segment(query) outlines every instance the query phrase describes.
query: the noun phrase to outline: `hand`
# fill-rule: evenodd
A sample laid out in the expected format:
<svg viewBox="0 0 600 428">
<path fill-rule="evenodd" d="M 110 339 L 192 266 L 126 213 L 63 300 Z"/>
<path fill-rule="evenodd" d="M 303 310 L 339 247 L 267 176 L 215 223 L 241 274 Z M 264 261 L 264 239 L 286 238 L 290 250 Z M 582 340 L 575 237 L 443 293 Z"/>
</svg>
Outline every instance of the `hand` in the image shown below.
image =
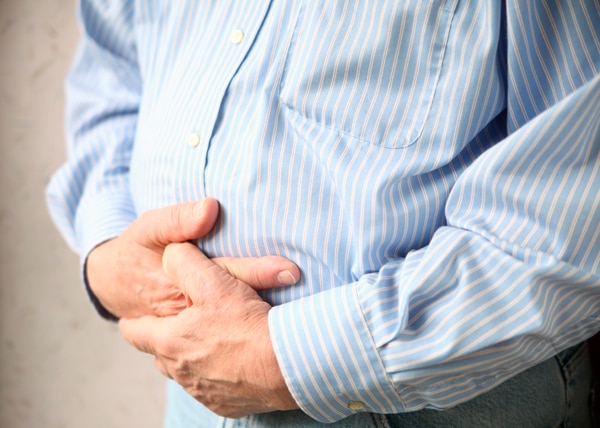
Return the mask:
<svg viewBox="0 0 600 428">
<path fill-rule="evenodd" d="M 278 365 L 270 339 L 267 319 L 270 305 L 261 299 L 249 285 L 229 275 L 209 259 L 194 244 L 170 244 L 164 253 L 166 271 L 173 282 L 179 284 L 193 305 L 172 317 L 146 317 L 135 319 L 122 319 L 118 324 L 124 337 L 139 350 L 155 355 L 155 364 L 164 375 L 173 379 L 200 402 L 219 415 L 236 418 L 251 414 L 279 410 L 290 410 L 298 407 L 288 390 Z"/>
<path fill-rule="evenodd" d="M 135 221 L 118 237 L 100 245 L 90 252 L 86 264 L 86 273 L 89 286 L 105 308 L 117 317 L 137 317 L 145 315 L 167 316 L 175 314 L 185 308 L 187 304 L 181 289 L 166 277 L 162 268 L 162 257 L 165 246 L 174 242 L 181 242 L 202 237 L 211 230 L 217 218 L 219 209 L 217 201 L 210 198 L 197 203 L 185 203 L 146 212 Z M 232 275 L 259 289 L 271 288 L 295 283 L 301 274 L 295 264 L 281 257 L 270 256 L 257 258 L 215 258 L 214 262 Z"/>
</svg>

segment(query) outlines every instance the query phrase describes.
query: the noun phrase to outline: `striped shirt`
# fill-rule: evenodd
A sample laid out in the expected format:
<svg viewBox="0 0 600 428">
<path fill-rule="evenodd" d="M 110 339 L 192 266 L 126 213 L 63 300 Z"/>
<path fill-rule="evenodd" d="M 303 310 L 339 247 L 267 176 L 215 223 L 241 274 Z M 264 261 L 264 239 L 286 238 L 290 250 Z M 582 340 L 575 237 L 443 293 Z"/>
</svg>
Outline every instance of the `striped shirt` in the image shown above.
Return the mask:
<svg viewBox="0 0 600 428">
<path fill-rule="evenodd" d="M 285 379 L 301 410 L 319 421 L 336 421 L 357 411 L 395 413 L 452 406 L 491 389 L 509 377 L 600 331 L 600 8 L 597 1 L 440 0 L 372 1 L 119 1 L 82 1 L 80 13 L 84 34 L 67 82 L 68 159 L 47 188 L 51 215 L 68 242 L 84 258 L 95 245 L 120 233 L 143 211 L 212 195 L 223 208 L 216 229 L 197 244 L 210 256 L 282 255 L 299 264 L 303 279 L 293 287 L 265 291 L 263 297 L 274 306 L 269 315 L 272 342 Z"/>
</svg>

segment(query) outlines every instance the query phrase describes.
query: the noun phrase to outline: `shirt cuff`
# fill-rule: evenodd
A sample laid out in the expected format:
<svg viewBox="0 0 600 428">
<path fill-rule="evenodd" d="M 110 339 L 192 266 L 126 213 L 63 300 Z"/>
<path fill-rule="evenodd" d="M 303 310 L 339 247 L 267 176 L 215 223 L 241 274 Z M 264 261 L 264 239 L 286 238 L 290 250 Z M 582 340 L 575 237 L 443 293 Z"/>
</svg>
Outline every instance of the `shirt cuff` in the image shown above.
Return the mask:
<svg viewBox="0 0 600 428">
<path fill-rule="evenodd" d="M 306 414 L 321 422 L 334 422 L 358 412 L 389 413 L 400 413 L 406 411 L 403 403 L 391 384 L 363 316 L 356 292 L 356 282 L 271 308 L 269 322 L 271 338 L 279 365 L 289 390 L 299 406 Z"/>
<path fill-rule="evenodd" d="M 136 218 L 135 210 L 129 192 L 119 191 L 105 194 L 95 195 L 93 199 L 83 200 L 78 209 L 75 226 L 78 239 L 78 247 L 80 251 L 80 267 L 81 277 L 89 297 L 99 315 L 108 320 L 115 321 L 119 319 L 111 313 L 102 305 L 89 286 L 86 274 L 86 263 L 89 253 L 97 246 L 104 242 L 120 235 Z"/>
</svg>

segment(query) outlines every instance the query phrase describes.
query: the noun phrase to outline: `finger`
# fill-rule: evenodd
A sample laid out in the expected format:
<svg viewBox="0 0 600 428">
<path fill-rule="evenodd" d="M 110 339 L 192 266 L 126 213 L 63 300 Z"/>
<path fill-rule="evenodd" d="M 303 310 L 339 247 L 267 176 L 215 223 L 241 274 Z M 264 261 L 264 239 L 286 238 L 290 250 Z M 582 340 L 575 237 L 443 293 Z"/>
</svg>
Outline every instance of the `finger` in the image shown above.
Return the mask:
<svg viewBox="0 0 600 428">
<path fill-rule="evenodd" d="M 173 379 L 173 378 L 166 368 L 162 361 L 158 358 L 160 357 L 155 357 L 154 360 L 154 364 L 158 371 L 164 376 L 168 378 Z"/>
<path fill-rule="evenodd" d="M 172 242 L 183 242 L 202 237 L 212 230 L 218 216 L 219 208 L 218 202 L 212 198 L 206 198 L 198 202 L 182 203 L 158 209 L 146 211 L 133 224 L 133 232 L 147 246 L 163 247 Z"/>
<path fill-rule="evenodd" d="M 300 270 L 294 263 L 283 257 L 275 256 L 266 256 L 264 257 L 244 257 L 240 258 L 228 257 L 221 257 L 212 259 L 213 262 L 234 277 L 246 283 L 251 286 L 256 290 L 268 289 L 277 287 L 293 285 L 300 279 Z"/>
<path fill-rule="evenodd" d="M 140 351 L 157 356 L 156 346 L 164 335 L 165 327 L 168 318 L 160 318 L 152 316 L 145 316 L 138 318 L 123 318 L 118 322 L 119 329 L 123 337 L 131 344 Z"/>
<path fill-rule="evenodd" d="M 193 302 L 197 302 L 202 301 L 206 289 L 215 298 L 220 292 L 239 286 L 238 281 L 205 256 L 196 246 L 190 243 L 177 243 L 175 244 L 169 244 L 165 249 L 163 255 L 163 269 L 172 282 L 178 285 L 186 296 Z"/>
</svg>

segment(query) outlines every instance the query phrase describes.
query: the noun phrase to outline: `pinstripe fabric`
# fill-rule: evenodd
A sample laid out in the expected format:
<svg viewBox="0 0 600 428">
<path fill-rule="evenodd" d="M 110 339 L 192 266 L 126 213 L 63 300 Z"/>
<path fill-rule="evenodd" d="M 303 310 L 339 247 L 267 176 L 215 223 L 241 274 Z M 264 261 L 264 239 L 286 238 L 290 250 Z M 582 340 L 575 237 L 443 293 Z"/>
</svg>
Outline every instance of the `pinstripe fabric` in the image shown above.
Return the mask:
<svg viewBox="0 0 600 428">
<path fill-rule="evenodd" d="M 213 195 L 221 202 L 222 212 L 216 231 L 198 243 L 207 254 L 238 256 L 281 254 L 299 264 L 303 279 L 293 287 L 265 292 L 263 297 L 275 305 L 270 314 L 271 336 L 287 383 L 301 408 L 318 421 L 335 421 L 352 413 L 349 402 L 363 401 L 367 411 L 385 413 L 449 407 L 490 389 L 507 378 L 588 337 L 600 329 L 600 7 L 597 1 L 342 1 L 164 2 L 160 1 L 82 2 L 83 39 L 67 83 L 69 159 L 49 183 L 48 201 L 52 216 L 67 240 L 84 257 L 94 245 L 120 233 L 141 211 Z M 244 32 L 242 43 L 231 42 L 229 35 L 235 28 Z M 201 138 L 196 148 L 186 144 L 190 132 Z"/>
</svg>

